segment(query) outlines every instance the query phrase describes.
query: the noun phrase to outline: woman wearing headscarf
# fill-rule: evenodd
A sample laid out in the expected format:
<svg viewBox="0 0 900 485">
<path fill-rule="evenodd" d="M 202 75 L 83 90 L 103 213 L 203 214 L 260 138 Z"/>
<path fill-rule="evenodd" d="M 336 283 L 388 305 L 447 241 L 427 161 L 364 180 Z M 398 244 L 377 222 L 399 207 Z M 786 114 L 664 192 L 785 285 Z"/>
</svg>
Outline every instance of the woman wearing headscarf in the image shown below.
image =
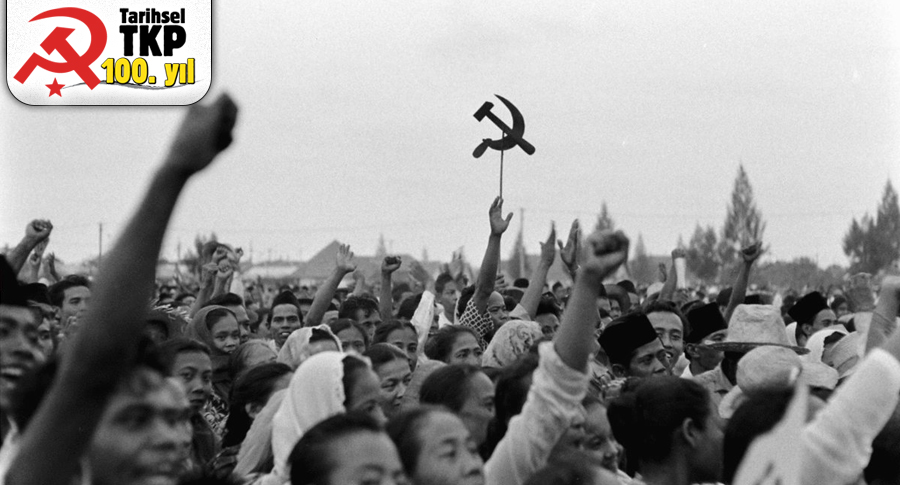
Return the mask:
<svg viewBox="0 0 900 485">
<path fill-rule="evenodd" d="M 513 363 L 523 354 L 527 352 L 539 340 L 544 336 L 540 327 L 536 322 L 520 320 L 513 320 L 507 322 L 497 330 L 482 357 L 482 366 L 489 368 L 502 368 Z"/>
<path fill-rule="evenodd" d="M 230 361 L 232 353 L 236 350 L 240 340 L 240 332 L 237 320 L 233 312 L 227 308 L 221 306 L 211 305 L 198 311 L 186 328 L 185 335 L 190 338 L 205 344 L 209 347 L 212 366 L 212 378 L 213 393 L 203 414 L 218 436 L 221 438 L 228 413 L 228 402 L 232 381 Z"/>
<path fill-rule="evenodd" d="M 288 387 L 281 394 L 276 393 L 254 422 L 246 438 L 260 440 L 265 430 L 254 429 L 256 423 L 265 420 L 271 423 L 271 448 L 274 459 L 274 470 L 254 482 L 263 485 L 280 485 L 288 483 L 290 474 L 288 458 L 295 445 L 305 432 L 320 422 L 332 416 L 346 412 L 357 411 L 369 414 L 382 424 L 386 421 L 380 405 L 381 396 L 379 379 L 365 359 L 354 355 L 331 351 L 326 351 L 311 356 L 295 372 Z M 267 413 L 276 399 L 282 399 L 270 421 Z M 262 457 L 266 454 L 257 450 L 254 455 Z M 238 471 L 247 467 L 239 463 Z"/>
<path fill-rule="evenodd" d="M 315 354 L 326 351 L 333 351 L 340 352 L 342 348 L 341 342 L 334 334 L 328 325 L 322 324 L 314 327 L 304 327 L 293 331 L 282 346 L 278 354 L 277 361 L 289 365 L 295 370 L 306 360 Z"/>
</svg>

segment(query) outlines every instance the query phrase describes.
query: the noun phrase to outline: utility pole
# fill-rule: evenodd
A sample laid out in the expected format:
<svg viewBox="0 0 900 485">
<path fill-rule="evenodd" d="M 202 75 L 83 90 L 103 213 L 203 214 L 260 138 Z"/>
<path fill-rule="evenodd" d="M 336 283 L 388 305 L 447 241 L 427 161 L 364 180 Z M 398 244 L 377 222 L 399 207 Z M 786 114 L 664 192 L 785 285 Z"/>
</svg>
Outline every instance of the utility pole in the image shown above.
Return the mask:
<svg viewBox="0 0 900 485">
<path fill-rule="evenodd" d="M 527 256 L 527 251 L 525 250 L 524 239 L 524 208 L 520 206 L 520 232 L 522 244 L 522 253 L 519 259 L 519 273 L 521 277 L 526 277 L 526 268 L 525 259 Z"/>
<path fill-rule="evenodd" d="M 98 241 L 99 243 L 98 264 L 99 265 L 103 252 L 103 242 L 102 244 L 103 236 L 103 226 L 102 222 L 99 223 L 99 237 Z"/>
</svg>

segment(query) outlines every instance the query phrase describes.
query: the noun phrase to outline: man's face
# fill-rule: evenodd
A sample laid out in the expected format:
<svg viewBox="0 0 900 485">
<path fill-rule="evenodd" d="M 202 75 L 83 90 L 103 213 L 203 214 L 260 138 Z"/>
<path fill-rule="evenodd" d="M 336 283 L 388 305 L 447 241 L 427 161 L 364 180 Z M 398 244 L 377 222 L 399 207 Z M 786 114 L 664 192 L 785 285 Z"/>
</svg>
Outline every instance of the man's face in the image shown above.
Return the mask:
<svg viewBox="0 0 900 485">
<path fill-rule="evenodd" d="M 684 348 L 683 333 L 683 325 L 680 319 L 676 314 L 668 312 L 654 312 L 647 315 L 647 316 L 660 339 L 669 357 L 669 361 L 674 365 L 683 353 Z"/>
<path fill-rule="evenodd" d="M 0 409 L 5 410 L 9 409 L 11 394 L 18 384 L 23 375 L 35 366 L 44 362 L 45 358 L 40 346 L 37 317 L 36 311 L 28 308 L 8 305 L 0 305 Z"/>
<path fill-rule="evenodd" d="M 206 354 L 199 351 L 180 352 L 176 357 L 172 367 L 172 375 L 183 387 L 193 411 L 198 412 L 204 407 L 212 392 L 211 376 L 212 372 L 211 358 Z"/>
<path fill-rule="evenodd" d="M 281 348 L 291 333 L 295 330 L 301 328 L 301 323 L 297 307 L 291 304 L 281 304 L 273 307 L 270 328 L 270 337 L 274 339 L 278 348 Z"/>
<path fill-rule="evenodd" d="M 723 342 L 727 334 L 727 330 L 724 329 L 713 333 L 703 338 L 700 345 L 688 344 L 690 348 L 690 353 L 692 362 L 696 361 L 701 368 L 706 371 L 714 369 L 720 363 L 724 357 L 724 352 L 708 348 L 706 345 Z"/>
<path fill-rule="evenodd" d="M 242 305 L 232 306 L 226 307 L 234 313 L 238 323 L 240 331 L 240 342 L 243 343 L 249 340 L 251 331 L 250 326 L 250 319 L 246 308 Z"/>
<path fill-rule="evenodd" d="M 126 385 L 112 397 L 95 432 L 86 456 L 93 483 L 104 484 L 150 485 L 174 485 L 185 471 L 190 454 L 192 431 L 189 419 L 191 411 L 184 393 L 178 386 L 152 371 L 141 370 L 132 380 L 143 382 Z"/>
<path fill-rule="evenodd" d="M 667 371 L 667 354 L 660 340 L 656 339 L 640 347 L 633 352 L 628 371 L 628 376 L 635 377 L 647 377 L 653 375 L 664 375 Z"/>
<path fill-rule="evenodd" d="M 493 292 L 489 298 L 487 304 L 487 312 L 494 324 L 494 329 L 498 329 L 509 320 L 509 313 L 506 309 L 505 303 L 503 297 L 497 292 Z"/>
<path fill-rule="evenodd" d="M 370 341 L 374 339 L 376 328 L 383 322 L 378 311 L 367 311 L 363 309 L 358 309 L 354 318 L 360 325 L 364 327 L 369 335 Z"/>
<path fill-rule="evenodd" d="M 91 297 L 91 290 L 83 286 L 76 286 L 64 290 L 63 301 L 61 309 L 61 321 L 65 326 L 68 322 L 68 318 L 73 316 L 81 319 L 86 311 Z"/>
<path fill-rule="evenodd" d="M 455 282 L 451 281 L 446 283 L 439 297 L 439 301 L 446 311 L 452 312 L 456 305 L 459 295 L 458 287 Z"/>
<path fill-rule="evenodd" d="M 836 322 L 837 318 L 834 312 L 830 309 L 826 309 L 819 312 L 814 319 L 813 322 L 811 332 L 807 335 L 811 335 L 823 329 L 832 326 Z"/>
<path fill-rule="evenodd" d="M 46 361 L 40 346 L 36 311 L 24 307 L 0 305 L 0 409 L 5 410 L 9 409 L 11 394 L 18 384 L 22 375 L 37 365 Z"/>
</svg>

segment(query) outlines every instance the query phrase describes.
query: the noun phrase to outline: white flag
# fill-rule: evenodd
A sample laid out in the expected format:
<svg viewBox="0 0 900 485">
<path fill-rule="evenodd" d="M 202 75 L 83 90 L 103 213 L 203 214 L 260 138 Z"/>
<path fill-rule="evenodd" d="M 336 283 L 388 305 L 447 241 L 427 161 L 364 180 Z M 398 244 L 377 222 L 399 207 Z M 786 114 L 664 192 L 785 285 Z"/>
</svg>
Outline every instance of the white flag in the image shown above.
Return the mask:
<svg viewBox="0 0 900 485">
<path fill-rule="evenodd" d="M 800 485 L 801 462 L 801 447 L 796 444 L 800 442 L 802 430 L 806 423 L 808 394 L 808 388 L 799 384 L 782 420 L 769 432 L 758 437 L 752 442 L 736 472 L 733 485 Z"/>
</svg>

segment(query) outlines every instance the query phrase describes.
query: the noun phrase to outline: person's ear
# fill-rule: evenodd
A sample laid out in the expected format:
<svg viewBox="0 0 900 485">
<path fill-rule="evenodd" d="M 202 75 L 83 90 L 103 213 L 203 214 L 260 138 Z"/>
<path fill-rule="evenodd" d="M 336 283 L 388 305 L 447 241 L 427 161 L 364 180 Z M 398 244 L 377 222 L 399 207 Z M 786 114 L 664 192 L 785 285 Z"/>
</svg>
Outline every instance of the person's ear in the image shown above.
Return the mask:
<svg viewBox="0 0 900 485">
<path fill-rule="evenodd" d="M 256 417 L 261 411 L 263 407 L 259 404 L 248 403 L 244 405 L 244 409 L 247 414 L 251 419 L 255 419 Z"/>
<path fill-rule="evenodd" d="M 623 365 L 619 364 L 612 364 L 611 369 L 614 375 L 618 378 L 622 378 L 627 377 L 627 370 Z"/>
<path fill-rule="evenodd" d="M 684 440 L 691 448 L 695 448 L 700 442 L 702 438 L 701 431 L 697 426 L 695 421 L 691 418 L 686 418 L 683 422 L 679 430 Z"/>
<path fill-rule="evenodd" d="M 811 335 L 812 328 L 812 324 L 802 324 L 800 327 L 803 334 L 808 337 Z"/>
</svg>

